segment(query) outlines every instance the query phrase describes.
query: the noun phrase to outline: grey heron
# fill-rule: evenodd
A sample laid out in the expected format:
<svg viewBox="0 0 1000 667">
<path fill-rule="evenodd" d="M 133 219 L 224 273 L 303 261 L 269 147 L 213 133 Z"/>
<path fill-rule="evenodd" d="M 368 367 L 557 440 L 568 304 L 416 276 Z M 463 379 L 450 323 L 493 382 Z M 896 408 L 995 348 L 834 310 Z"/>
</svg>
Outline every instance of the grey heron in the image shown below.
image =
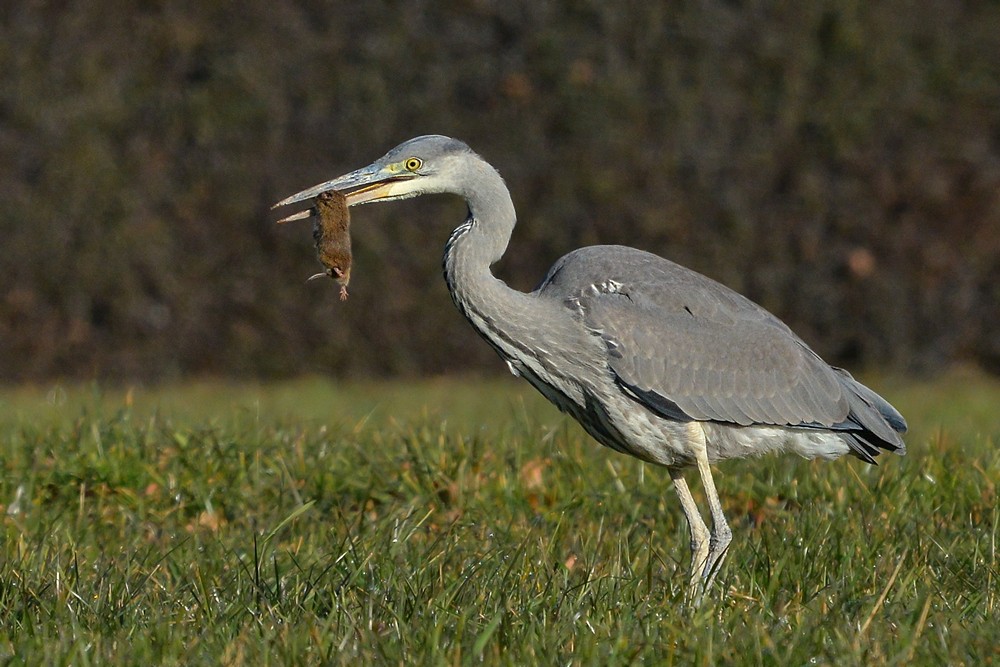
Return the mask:
<svg viewBox="0 0 1000 667">
<path fill-rule="evenodd" d="M 422 136 L 404 142 L 370 165 L 285 198 L 274 207 L 305 201 L 332 190 L 345 193 L 348 206 L 405 199 L 433 193 L 450 193 L 466 199 L 469 217 L 452 232 L 444 250 L 444 276 L 455 305 L 516 375 L 524 378 L 558 408 L 575 418 L 594 439 L 612 449 L 667 468 L 689 527 L 692 553 L 689 590 L 698 600 L 711 586 L 727 553 L 732 537 L 712 475 L 711 463 L 770 452 L 793 452 L 808 458 L 836 458 L 849 453 L 871 464 L 881 449 L 904 454 L 905 419 L 887 401 L 843 370 L 827 364 L 773 314 L 720 283 L 649 252 L 623 246 L 593 246 L 574 250 L 557 261 L 536 289 L 529 294 L 512 289 L 492 274 L 491 267 L 505 253 L 517 218 L 511 197 L 501 175 L 463 142 L 443 136 Z M 710 532 L 682 474 L 690 465 L 698 469 L 712 522 Z"/>
</svg>

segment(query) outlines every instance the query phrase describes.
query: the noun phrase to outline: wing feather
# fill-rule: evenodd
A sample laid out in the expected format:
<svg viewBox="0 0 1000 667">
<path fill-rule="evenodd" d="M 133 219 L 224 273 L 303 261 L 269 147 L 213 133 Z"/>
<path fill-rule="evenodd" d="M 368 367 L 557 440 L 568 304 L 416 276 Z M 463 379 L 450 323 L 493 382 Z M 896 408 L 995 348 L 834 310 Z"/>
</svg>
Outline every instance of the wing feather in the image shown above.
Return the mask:
<svg viewBox="0 0 1000 667">
<path fill-rule="evenodd" d="M 826 364 L 782 322 L 761 307 L 713 280 L 652 254 L 617 246 L 595 246 L 574 252 L 557 262 L 536 293 L 560 299 L 575 310 L 582 323 L 605 341 L 609 351 L 608 364 L 620 384 L 650 408 L 674 419 L 679 413 L 691 419 L 748 424 L 831 427 L 847 422 L 854 404 L 838 370 Z M 887 424 L 875 433 L 881 438 L 895 432 Z"/>
</svg>

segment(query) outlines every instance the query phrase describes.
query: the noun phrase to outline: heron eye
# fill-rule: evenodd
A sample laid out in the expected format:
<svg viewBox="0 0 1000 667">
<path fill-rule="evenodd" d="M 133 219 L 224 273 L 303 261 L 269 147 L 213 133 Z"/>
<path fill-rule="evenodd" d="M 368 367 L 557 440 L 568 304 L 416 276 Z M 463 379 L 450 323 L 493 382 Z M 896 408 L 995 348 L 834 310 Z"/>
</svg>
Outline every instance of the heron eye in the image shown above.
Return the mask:
<svg viewBox="0 0 1000 667">
<path fill-rule="evenodd" d="M 422 161 L 418 158 L 412 157 L 407 159 L 404 163 L 404 167 L 409 171 L 414 172 L 418 170 L 422 165 Z"/>
</svg>

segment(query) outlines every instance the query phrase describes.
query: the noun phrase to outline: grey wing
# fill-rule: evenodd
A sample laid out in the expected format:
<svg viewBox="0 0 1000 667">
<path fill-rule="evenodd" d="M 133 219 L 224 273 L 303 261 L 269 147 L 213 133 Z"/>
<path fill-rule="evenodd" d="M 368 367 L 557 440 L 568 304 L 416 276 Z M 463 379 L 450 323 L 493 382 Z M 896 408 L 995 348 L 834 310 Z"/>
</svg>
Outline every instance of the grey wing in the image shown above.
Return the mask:
<svg viewBox="0 0 1000 667">
<path fill-rule="evenodd" d="M 652 254 L 617 246 L 597 246 L 570 253 L 556 264 L 537 291 L 538 295 L 561 299 L 607 347 L 609 368 L 623 391 L 664 417 L 681 420 L 708 420 L 742 425 L 763 424 L 860 432 L 863 441 L 849 444 L 866 461 L 881 447 L 901 449 L 903 444 L 897 433 L 906 423 L 890 405 L 845 373 L 826 364 L 782 322 L 756 304 L 713 280 Z"/>
</svg>

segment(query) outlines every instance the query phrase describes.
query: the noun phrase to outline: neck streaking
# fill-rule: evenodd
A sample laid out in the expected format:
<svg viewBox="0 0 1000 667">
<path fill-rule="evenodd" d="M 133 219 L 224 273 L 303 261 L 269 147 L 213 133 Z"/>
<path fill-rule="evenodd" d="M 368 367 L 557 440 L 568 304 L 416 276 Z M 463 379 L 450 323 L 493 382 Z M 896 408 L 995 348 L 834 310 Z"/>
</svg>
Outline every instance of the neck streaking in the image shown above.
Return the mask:
<svg viewBox="0 0 1000 667">
<path fill-rule="evenodd" d="M 585 391 L 573 377 L 574 373 L 586 374 L 587 370 L 603 368 L 603 345 L 573 318 L 572 313 L 560 301 L 514 290 L 492 275 L 490 267 L 503 256 L 516 221 L 513 205 L 503 181 L 493 168 L 477 158 L 474 165 L 462 171 L 469 176 L 461 180 L 451 192 L 464 197 L 469 205 L 469 217 L 453 233 L 446 247 L 444 259 L 444 275 L 454 302 L 470 323 L 507 363 L 512 372 L 523 377 L 556 405 L 582 419 L 585 407 Z"/>
<path fill-rule="evenodd" d="M 463 171 L 465 177 L 455 192 L 466 199 L 470 215 L 452 234 L 446 246 L 444 258 L 444 276 L 455 304 L 472 325 L 497 351 L 506 361 L 515 358 L 517 349 L 524 348 L 518 341 L 531 340 L 521 329 L 533 320 L 528 313 L 538 305 L 532 297 L 509 287 L 494 276 L 489 268 L 504 255 L 516 222 L 516 216 L 510 195 L 500 175 L 488 164 L 477 157 Z"/>
</svg>

